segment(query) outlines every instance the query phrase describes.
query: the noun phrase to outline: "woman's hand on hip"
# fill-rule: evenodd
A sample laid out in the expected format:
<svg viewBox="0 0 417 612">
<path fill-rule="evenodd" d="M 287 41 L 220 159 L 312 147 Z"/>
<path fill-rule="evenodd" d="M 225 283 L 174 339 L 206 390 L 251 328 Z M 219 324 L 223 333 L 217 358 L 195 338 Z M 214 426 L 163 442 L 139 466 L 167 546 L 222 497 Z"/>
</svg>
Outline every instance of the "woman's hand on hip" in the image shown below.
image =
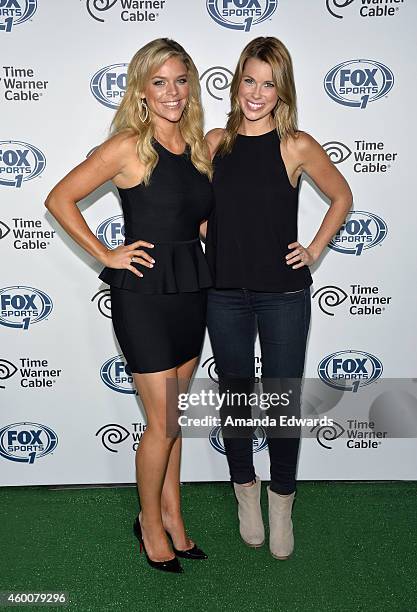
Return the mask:
<svg viewBox="0 0 417 612">
<path fill-rule="evenodd" d="M 290 244 L 289 243 L 288 248 L 293 250 L 285 256 L 287 265 L 291 265 L 293 270 L 305 266 L 310 266 L 317 260 L 313 254 L 309 249 L 304 247 L 298 242 L 294 242 Z"/>
<path fill-rule="evenodd" d="M 152 268 L 155 262 L 155 260 L 145 251 L 139 248 L 142 247 L 154 248 L 154 244 L 141 240 L 140 240 L 128 245 L 120 245 L 114 249 L 108 251 L 104 260 L 104 265 L 110 268 L 119 269 L 128 269 L 136 275 L 143 278 L 143 274 L 132 265 L 132 263 L 137 263 Z"/>
</svg>

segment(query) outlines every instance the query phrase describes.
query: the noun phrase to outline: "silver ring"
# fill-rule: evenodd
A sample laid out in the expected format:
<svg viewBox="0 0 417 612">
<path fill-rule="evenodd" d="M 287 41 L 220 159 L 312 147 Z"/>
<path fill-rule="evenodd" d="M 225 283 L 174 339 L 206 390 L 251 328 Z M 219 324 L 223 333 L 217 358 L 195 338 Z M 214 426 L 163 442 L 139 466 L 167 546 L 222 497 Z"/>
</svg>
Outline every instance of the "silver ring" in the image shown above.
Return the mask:
<svg viewBox="0 0 417 612">
<path fill-rule="evenodd" d="M 130 263 L 135 262 L 135 256 L 132 256 L 130 260 Z"/>
</svg>

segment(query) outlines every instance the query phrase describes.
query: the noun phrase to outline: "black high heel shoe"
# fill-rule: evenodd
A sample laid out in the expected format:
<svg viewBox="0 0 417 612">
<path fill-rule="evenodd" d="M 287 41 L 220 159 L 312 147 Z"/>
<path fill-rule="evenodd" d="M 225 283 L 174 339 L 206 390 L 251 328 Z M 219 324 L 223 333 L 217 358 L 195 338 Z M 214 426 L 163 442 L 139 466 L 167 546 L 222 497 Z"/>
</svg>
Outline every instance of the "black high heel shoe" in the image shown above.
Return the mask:
<svg viewBox="0 0 417 612">
<path fill-rule="evenodd" d="M 175 548 L 172 538 L 168 531 L 165 530 L 172 544 L 173 550 L 176 556 L 187 559 L 199 560 L 208 558 L 208 556 L 203 550 L 199 549 L 195 543 L 191 549 L 185 550 L 179 550 Z"/>
<path fill-rule="evenodd" d="M 176 556 L 172 559 L 165 561 L 154 561 L 150 559 L 148 555 L 144 544 L 142 531 L 140 523 L 138 516 L 136 516 L 133 526 L 133 530 L 135 535 L 138 539 L 140 544 L 140 553 L 144 550 L 148 564 L 155 569 L 167 572 L 174 573 L 181 573 L 184 571 L 178 560 Z"/>
</svg>

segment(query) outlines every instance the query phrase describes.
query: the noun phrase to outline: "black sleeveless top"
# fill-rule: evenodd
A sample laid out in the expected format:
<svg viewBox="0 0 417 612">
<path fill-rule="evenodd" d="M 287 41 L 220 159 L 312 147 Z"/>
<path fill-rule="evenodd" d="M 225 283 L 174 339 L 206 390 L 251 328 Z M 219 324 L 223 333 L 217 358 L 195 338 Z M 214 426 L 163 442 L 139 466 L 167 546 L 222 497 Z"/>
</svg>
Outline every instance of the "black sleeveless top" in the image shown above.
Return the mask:
<svg viewBox="0 0 417 612">
<path fill-rule="evenodd" d="M 213 187 L 215 199 L 215 207 L 209 219 L 206 244 L 206 253 L 216 288 L 245 288 L 258 291 L 275 292 L 295 291 L 309 286 L 313 282 L 307 266 L 294 270 L 286 263 L 285 256 L 290 251 L 287 245 L 297 240 L 297 222 L 299 181 L 296 188 L 290 184 L 280 149 L 280 141 L 277 130 L 258 136 L 246 136 L 238 134 L 231 153 L 224 156 L 216 155 L 214 161 L 214 172 Z"/>
<path fill-rule="evenodd" d="M 125 246 L 140 239 L 155 244 L 154 248 L 138 247 L 149 253 L 155 260 L 154 268 L 149 268 L 136 262 L 132 264 L 143 273 L 143 277 L 139 277 L 127 269 L 104 268 L 98 278 L 112 286 L 142 293 L 176 293 L 197 291 L 212 285 L 211 275 L 199 240 L 199 224 L 208 217 L 212 208 L 212 188 L 208 177 L 200 173 L 191 162 L 189 146 L 183 154 L 175 154 L 166 149 L 158 142 L 154 140 L 153 145 L 159 155 L 159 160 L 153 172 L 148 186 L 141 184 L 126 189 L 118 188 L 123 211 L 125 226 Z"/>
</svg>

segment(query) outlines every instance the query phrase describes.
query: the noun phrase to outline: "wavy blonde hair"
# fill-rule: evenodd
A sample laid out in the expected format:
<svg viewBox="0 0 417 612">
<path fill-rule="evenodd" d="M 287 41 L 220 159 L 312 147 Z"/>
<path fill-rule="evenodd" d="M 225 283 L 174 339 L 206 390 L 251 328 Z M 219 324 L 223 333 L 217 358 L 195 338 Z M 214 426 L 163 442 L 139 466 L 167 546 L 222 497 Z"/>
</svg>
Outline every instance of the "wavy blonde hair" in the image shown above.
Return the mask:
<svg viewBox="0 0 417 612">
<path fill-rule="evenodd" d="M 212 168 L 208 149 L 204 140 L 203 125 L 203 113 L 201 101 L 201 91 L 198 72 L 194 63 L 184 48 L 175 41 L 167 38 L 160 38 L 150 42 L 136 52 L 129 64 L 127 72 L 127 86 L 126 91 L 111 124 L 111 133 L 115 134 L 128 129 L 132 130 L 138 135 L 137 146 L 137 152 L 139 159 L 145 164 L 144 184 L 148 185 L 153 171 L 158 163 L 159 156 L 151 142 L 154 135 L 154 127 L 152 119 L 144 124 L 140 119 L 141 105 L 140 93 L 144 91 L 150 78 L 164 62 L 173 57 L 177 57 L 186 65 L 189 88 L 189 99 L 179 123 L 182 136 L 191 149 L 191 161 L 198 171 L 212 178 Z"/>
<path fill-rule="evenodd" d="M 286 137 L 296 135 L 297 129 L 297 117 L 296 94 L 291 56 L 283 43 L 275 37 L 258 37 L 247 44 L 241 54 L 231 83 L 230 92 L 231 107 L 223 138 L 218 150 L 221 155 L 230 153 L 243 118 L 243 114 L 238 101 L 238 92 L 246 61 L 250 58 L 256 58 L 269 64 L 272 71 L 272 77 L 279 99 L 277 105 L 272 113 L 279 136 L 283 141 Z"/>
</svg>

